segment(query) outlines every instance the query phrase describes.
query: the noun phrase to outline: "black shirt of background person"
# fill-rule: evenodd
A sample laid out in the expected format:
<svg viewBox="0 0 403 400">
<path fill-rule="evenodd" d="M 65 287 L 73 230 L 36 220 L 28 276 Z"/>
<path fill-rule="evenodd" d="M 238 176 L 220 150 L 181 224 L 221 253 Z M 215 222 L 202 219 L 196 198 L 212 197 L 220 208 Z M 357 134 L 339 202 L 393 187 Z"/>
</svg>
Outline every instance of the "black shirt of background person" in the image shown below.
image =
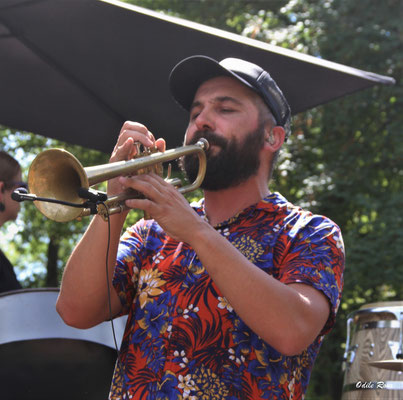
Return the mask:
<svg viewBox="0 0 403 400">
<path fill-rule="evenodd" d="M 4 253 L 0 249 L 0 293 L 8 291 L 21 289 L 22 287 L 18 281 L 12 265 Z"/>
</svg>

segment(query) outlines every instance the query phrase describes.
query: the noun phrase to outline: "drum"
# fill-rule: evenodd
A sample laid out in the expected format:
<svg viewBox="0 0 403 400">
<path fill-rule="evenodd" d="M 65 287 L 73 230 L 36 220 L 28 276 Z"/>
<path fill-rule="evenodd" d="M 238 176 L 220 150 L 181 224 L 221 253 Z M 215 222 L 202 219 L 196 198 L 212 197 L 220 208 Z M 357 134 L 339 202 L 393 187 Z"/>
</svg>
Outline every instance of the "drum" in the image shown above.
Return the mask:
<svg viewBox="0 0 403 400">
<path fill-rule="evenodd" d="M 343 365 L 344 371 L 344 379 L 342 400 L 368 400 L 383 399 L 394 400 L 403 399 L 403 370 L 402 347 L 403 302 L 382 302 L 365 305 L 348 316 L 347 327 L 347 339 Z"/>
<path fill-rule="evenodd" d="M 117 353 L 116 352 L 111 323 L 105 322 L 90 329 L 77 329 L 67 326 L 56 312 L 55 305 L 59 289 L 31 289 L 2 293 L 0 297 L 0 382 L 2 400 L 12 400 L 35 399 L 39 400 L 54 399 L 76 400 L 81 399 L 107 399 Z M 117 343 L 119 347 L 127 318 L 122 317 L 114 320 L 114 329 Z"/>
</svg>

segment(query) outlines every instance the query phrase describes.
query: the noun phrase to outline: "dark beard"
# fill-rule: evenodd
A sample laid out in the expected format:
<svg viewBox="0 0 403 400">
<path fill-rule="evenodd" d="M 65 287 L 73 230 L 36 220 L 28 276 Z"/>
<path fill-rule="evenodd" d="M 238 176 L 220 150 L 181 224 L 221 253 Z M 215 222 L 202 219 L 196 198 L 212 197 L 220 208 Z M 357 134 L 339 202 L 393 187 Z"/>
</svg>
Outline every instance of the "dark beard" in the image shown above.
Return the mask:
<svg viewBox="0 0 403 400">
<path fill-rule="evenodd" d="M 242 183 L 252 176 L 256 174 L 260 164 L 259 157 L 259 151 L 263 145 L 264 137 L 264 124 L 259 124 L 258 128 L 254 131 L 249 133 L 240 144 L 235 138 L 228 140 L 210 131 L 197 131 L 190 144 L 196 143 L 198 139 L 203 137 L 207 139 L 210 145 L 215 145 L 220 148 L 217 154 L 211 155 L 209 149 L 206 153 L 207 161 L 206 175 L 200 188 L 210 191 L 216 191 L 234 187 Z M 185 172 L 190 182 L 195 181 L 198 171 L 198 157 L 194 155 L 190 155 L 181 160 L 180 166 Z"/>
</svg>

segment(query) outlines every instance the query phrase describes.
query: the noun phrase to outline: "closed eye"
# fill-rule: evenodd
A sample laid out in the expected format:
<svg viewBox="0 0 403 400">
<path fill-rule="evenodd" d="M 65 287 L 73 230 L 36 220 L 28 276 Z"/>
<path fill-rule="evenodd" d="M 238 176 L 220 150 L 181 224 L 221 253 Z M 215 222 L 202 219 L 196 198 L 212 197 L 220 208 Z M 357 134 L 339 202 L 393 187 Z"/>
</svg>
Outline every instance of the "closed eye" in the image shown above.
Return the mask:
<svg viewBox="0 0 403 400">
<path fill-rule="evenodd" d="M 200 113 L 196 112 L 197 113 L 192 113 L 190 116 L 190 120 L 192 121 L 196 119 Z"/>
</svg>

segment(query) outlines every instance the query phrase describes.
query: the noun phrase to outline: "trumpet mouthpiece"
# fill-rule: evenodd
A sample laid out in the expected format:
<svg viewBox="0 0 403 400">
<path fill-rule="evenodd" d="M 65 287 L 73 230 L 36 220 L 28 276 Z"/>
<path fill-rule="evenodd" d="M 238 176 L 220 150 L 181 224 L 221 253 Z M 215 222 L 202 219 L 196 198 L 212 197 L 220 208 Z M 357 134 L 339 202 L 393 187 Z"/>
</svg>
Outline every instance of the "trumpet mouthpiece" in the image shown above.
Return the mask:
<svg viewBox="0 0 403 400">
<path fill-rule="evenodd" d="M 207 151 L 209 148 L 209 144 L 207 140 L 208 139 L 202 138 L 200 138 L 197 143 L 199 145 L 203 148 L 204 151 Z"/>
</svg>

